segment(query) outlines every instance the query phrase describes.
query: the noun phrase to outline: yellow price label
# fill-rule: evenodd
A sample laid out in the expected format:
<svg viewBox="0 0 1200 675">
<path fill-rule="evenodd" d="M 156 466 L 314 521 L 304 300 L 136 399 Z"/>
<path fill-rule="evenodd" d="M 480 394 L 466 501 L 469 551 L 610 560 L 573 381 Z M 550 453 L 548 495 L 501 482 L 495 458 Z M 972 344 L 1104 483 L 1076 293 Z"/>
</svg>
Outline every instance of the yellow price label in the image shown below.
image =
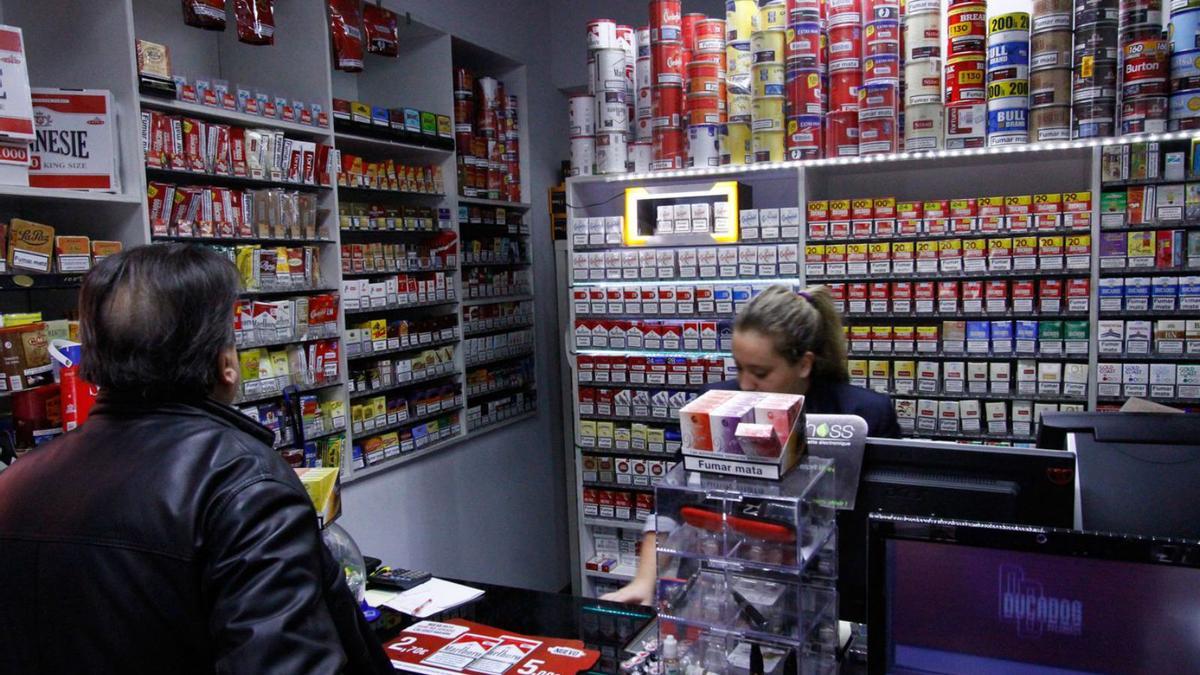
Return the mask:
<svg viewBox="0 0 1200 675">
<path fill-rule="evenodd" d="M 989 250 L 1011 249 L 1013 240 L 1005 238 L 988 239 L 988 246 Z"/>
<path fill-rule="evenodd" d="M 962 240 L 958 239 L 948 239 L 940 241 L 939 248 L 940 251 L 953 251 L 962 249 Z"/>
<path fill-rule="evenodd" d="M 870 246 L 870 252 L 873 254 L 878 253 L 882 253 L 890 251 L 890 244 L 886 243 L 872 243 Z"/>
<path fill-rule="evenodd" d="M 988 85 L 987 95 L 989 99 L 1024 96 L 1028 96 L 1029 87 L 1028 80 L 1004 80 L 999 82 L 994 82 Z"/>
<path fill-rule="evenodd" d="M 948 34 L 953 37 L 956 37 L 969 34 L 972 29 L 972 25 L 968 22 L 963 22 L 961 23 L 955 23 L 950 25 L 948 29 Z"/>
<path fill-rule="evenodd" d="M 916 247 L 917 252 L 926 252 L 934 250 L 933 243 L 929 242 L 921 241 L 923 242 L 917 242 Z"/>
<path fill-rule="evenodd" d="M 1078 236 L 1069 236 L 1066 241 L 1066 245 L 1069 247 L 1085 247 L 1090 245 L 1090 236 L 1086 235 Z"/>
<path fill-rule="evenodd" d="M 1024 12 L 1016 12 L 993 17 L 989 23 L 989 32 L 992 33 L 1015 30 L 1020 30 L 1027 31 L 1029 28 L 1029 14 Z"/>
<path fill-rule="evenodd" d="M 984 239 L 970 239 L 962 241 L 964 250 L 980 251 L 985 250 L 988 246 L 988 240 Z"/>
<path fill-rule="evenodd" d="M 980 70 L 972 70 L 970 71 L 959 71 L 957 77 L 959 84 L 965 85 L 982 83 L 984 80 L 984 71 Z"/>
</svg>

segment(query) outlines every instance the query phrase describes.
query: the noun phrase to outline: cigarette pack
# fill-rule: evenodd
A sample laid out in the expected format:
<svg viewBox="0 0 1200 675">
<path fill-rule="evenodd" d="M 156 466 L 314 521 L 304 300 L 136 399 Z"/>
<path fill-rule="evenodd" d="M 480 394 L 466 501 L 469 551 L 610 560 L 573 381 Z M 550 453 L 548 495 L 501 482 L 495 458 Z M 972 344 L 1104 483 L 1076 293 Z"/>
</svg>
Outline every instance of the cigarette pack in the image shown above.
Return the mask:
<svg viewBox="0 0 1200 675">
<path fill-rule="evenodd" d="M 778 458 L 782 451 L 782 445 L 775 428 L 771 424 L 741 423 L 736 428 L 735 435 L 739 445 L 744 454 L 752 456 L 770 459 Z"/>
</svg>

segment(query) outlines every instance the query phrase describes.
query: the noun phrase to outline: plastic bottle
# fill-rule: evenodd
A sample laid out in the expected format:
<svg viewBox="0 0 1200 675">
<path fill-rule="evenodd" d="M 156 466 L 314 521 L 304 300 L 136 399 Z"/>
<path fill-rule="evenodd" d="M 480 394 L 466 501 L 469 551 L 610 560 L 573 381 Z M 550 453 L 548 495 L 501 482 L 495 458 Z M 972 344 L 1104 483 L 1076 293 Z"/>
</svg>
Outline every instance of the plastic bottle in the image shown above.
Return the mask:
<svg viewBox="0 0 1200 675">
<path fill-rule="evenodd" d="M 668 635 L 662 640 L 662 649 L 663 675 L 680 675 L 678 655 L 678 645 L 675 636 Z"/>
</svg>

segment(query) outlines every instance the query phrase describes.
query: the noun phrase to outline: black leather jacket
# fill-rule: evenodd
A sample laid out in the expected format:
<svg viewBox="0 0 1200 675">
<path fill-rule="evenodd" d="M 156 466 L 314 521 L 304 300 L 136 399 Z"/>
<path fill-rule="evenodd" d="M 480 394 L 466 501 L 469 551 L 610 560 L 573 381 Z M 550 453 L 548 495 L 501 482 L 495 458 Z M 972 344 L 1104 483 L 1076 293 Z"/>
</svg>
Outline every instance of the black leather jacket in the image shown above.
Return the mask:
<svg viewBox="0 0 1200 675">
<path fill-rule="evenodd" d="M 272 434 L 231 408 L 212 402 L 142 404 L 110 398 L 100 400 L 82 428 L 31 452 L 0 473 L 0 673 L 363 673 L 392 671 L 387 658 L 359 612 L 340 569 L 322 542 L 311 501 L 294 473 L 270 446 Z"/>
</svg>

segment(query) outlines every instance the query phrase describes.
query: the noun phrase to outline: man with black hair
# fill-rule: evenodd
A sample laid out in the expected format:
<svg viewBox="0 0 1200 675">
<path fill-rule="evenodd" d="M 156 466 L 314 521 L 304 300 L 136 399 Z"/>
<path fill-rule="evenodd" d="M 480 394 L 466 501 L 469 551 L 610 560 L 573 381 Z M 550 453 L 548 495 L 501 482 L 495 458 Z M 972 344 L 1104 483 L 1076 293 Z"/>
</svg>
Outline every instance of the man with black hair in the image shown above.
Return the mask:
<svg viewBox="0 0 1200 675">
<path fill-rule="evenodd" d="M 217 253 L 201 247 L 175 244 L 135 248 L 104 260 L 86 277 L 80 296 L 81 375 L 101 389 L 98 401 L 82 427 L 28 453 L 0 475 L 0 673 L 370 673 L 391 671 L 389 661 L 361 615 L 340 568 L 322 543 L 314 508 L 296 475 L 271 447 L 272 434 L 231 407 L 241 377 L 231 322 L 240 284 L 235 268 Z"/>
</svg>

